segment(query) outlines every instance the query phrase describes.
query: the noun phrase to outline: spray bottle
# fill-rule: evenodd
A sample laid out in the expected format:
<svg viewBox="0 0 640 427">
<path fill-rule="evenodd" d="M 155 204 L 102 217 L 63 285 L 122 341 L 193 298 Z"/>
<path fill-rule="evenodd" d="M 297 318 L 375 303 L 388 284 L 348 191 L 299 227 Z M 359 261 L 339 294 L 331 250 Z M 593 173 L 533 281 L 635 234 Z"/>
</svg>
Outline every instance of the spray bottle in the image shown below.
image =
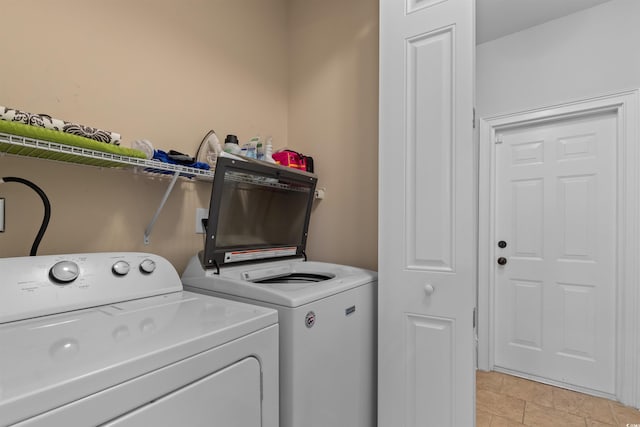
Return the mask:
<svg viewBox="0 0 640 427">
<path fill-rule="evenodd" d="M 269 136 L 266 141 L 265 147 L 264 160 L 265 161 L 271 163 L 276 163 L 272 156 L 273 152 L 272 138 L 273 137 Z"/>
</svg>

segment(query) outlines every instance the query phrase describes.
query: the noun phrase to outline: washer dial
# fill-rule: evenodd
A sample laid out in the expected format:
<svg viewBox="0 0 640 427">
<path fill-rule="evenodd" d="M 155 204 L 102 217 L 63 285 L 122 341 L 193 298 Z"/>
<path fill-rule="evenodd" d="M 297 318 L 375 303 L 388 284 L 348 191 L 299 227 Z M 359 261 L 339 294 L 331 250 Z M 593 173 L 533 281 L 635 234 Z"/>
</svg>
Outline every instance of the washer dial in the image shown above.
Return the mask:
<svg viewBox="0 0 640 427">
<path fill-rule="evenodd" d="M 64 285 L 68 284 L 76 280 L 79 275 L 79 268 L 77 264 L 72 261 L 65 260 L 56 263 L 51 267 L 50 272 L 50 276 L 55 282 L 59 284 Z"/>
<path fill-rule="evenodd" d="M 130 266 L 128 262 L 121 260 L 112 265 L 112 269 L 113 273 L 119 276 L 123 276 L 129 273 L 130 269 Z"/>
<path fill-rule="evenodd" d="M 156 267 L 156 263 L 152 260 L 148 258 L 145 258 L 141 263 L 139 267 L 141 272 L 146 274 L 150 274 L 154 271 Z"/>
</svg>

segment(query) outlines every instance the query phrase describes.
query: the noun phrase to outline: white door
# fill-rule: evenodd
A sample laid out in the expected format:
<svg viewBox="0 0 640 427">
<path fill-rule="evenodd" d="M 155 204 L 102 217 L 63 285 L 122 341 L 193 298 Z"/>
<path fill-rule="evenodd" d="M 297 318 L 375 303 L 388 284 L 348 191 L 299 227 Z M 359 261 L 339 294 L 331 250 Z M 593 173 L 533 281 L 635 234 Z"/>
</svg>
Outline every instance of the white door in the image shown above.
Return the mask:
<svg viewBox="0 0 640 427">
<path fill-rule="evenodd" d="M 475 252 L 474 156 L 472 127 L 474 32 L 474 0 L 380 0 L 380 11 L 379 260 L 379 342 L 378 426 L 383 427 L 418 426 L 474 426 L 474 376 L 473 312 L 476 291 Z"/>
<path fill-rule="evenodd" d="M 542 124 L 525 126 L 498 132 L 496 149 L 495 292 L 495 366 L 532 376 L 615 395 L 616 249 L 616 172 L 617 117 L 615 111 Z M 505 265 L 496 263 L 501 256 Z"/>
</svg>

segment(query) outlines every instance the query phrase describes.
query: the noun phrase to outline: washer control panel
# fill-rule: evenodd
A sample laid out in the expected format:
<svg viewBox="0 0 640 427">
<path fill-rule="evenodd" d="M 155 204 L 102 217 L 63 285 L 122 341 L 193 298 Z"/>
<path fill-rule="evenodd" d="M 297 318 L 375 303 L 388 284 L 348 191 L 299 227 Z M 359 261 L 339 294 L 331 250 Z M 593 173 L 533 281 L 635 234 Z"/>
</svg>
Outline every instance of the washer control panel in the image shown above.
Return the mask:
<svg viewBox="0 0 640 427">
<path fill-rule="evenodd" d="M 154 254 L 133 252 L 124 253 L 101 253 L 54 255 L 12 258 L 0 258 L 0 323 L 108 304 L 172 292 L 182 291 L 182 286 L 179 276 L 175 269 L 166 259 Z"/>
</svg>

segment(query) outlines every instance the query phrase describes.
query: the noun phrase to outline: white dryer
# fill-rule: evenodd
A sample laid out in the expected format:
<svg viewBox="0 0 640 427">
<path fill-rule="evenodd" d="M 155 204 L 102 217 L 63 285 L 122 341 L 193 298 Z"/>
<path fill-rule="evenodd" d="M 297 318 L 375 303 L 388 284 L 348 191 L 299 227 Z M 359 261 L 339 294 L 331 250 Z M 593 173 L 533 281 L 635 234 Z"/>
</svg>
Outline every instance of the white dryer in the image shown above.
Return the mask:
<svg viewBox="0 0 640 427">
<path fill-rule="evenodd" d="M 316 179 L 315 175 L 257 162 L 220 158 L 217 163 L 210 206 L 206 241 L 204 251 L 191 259 L 182 277 L 184 289 L 272 308 L 278 310 L 280 331 L 280 421 L 282 427 L 371 427 L 376 425 L 376 310 L 377 274 L 371 271 L 337 264 L 307 261 L 305 251 L 307 232 Z"/>
<path fill-rule="evenodd" d="M 278 328 L 275 310 L 183 291 L 177 272 L 167 260 L 155 255 L 143 253 L 95 253 L 0 259 L 0 426 L 66 426 L 77 425 L 132 426 L 261 426 L 278 427 Z"/>
</svg>

